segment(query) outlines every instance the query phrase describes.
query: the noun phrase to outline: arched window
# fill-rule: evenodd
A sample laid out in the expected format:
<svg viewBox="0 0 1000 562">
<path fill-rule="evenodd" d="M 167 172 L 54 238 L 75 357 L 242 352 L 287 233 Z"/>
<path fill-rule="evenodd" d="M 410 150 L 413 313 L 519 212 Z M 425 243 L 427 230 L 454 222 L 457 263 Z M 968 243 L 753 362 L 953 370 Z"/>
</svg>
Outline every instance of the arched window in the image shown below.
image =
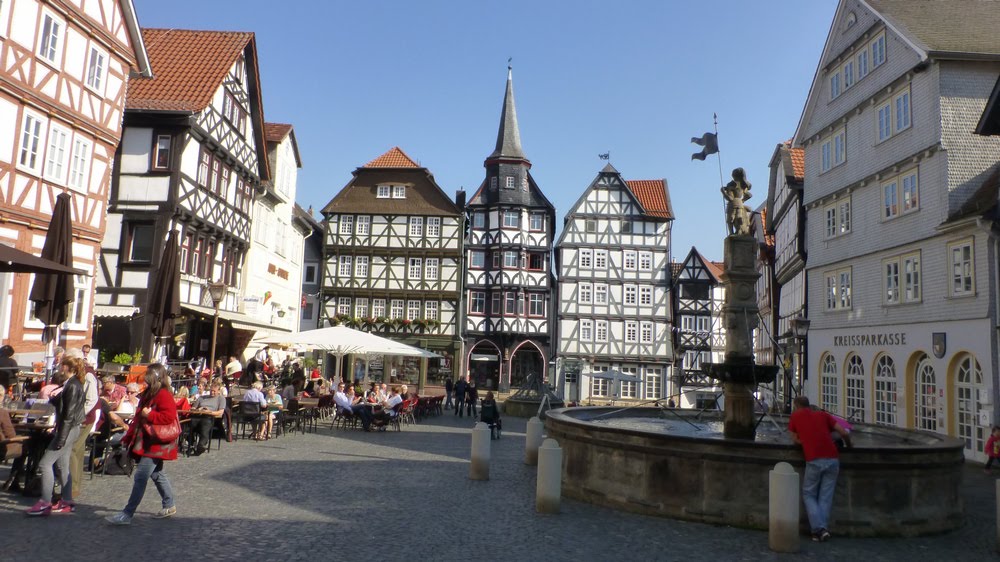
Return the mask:
<svg viewBox="0 0 1000 562">
<path fill-rule="evenodd" d="M 897 382 L 894 362 L 890 356 L 883 354 L 876 361 L 874 377 L 874 390 L 875 424 L 893 426 L 897 424 L 896 412 L 897 408 Z"/>
<path fill-rule="evenodd" d="M 826 354 L 822 360 L 821 385 L 821 407 L 827 411 L 837 413 L 839 412 L 838 383 L 838 374 L 836 361 L 832 355 Z"/>
<path fill-rule="evenodd" d="M 956 416 L 956 424 L 959 437 L 964 440 L 966 449 L 974 453 L 983 451 L 987 428 L 978 423 L 980 407 L 977 394 L 983 383 L 982 371 L 978 362 L 972 355 L 966 355 L 959 364 L 956 375 L 954 412 Z"/>
<path fill-rule="evenodd" d="M 847 359 L 845 380 L 846 392 L 846 417 L 851 421 L 865 422 L 865 390 L 864 367 L 862 359 L 857 354 L 853 354 Z"/>
<path fill-rule="evenodd" d="M 928 357 L 924 354 L 917 363 L 915 375 L 915 388 L 914 403 L 915 427 L 919 429 L 937 431 L 937 409 L 936 396 L 937 388 L 935 371 Z"/>
</svg>

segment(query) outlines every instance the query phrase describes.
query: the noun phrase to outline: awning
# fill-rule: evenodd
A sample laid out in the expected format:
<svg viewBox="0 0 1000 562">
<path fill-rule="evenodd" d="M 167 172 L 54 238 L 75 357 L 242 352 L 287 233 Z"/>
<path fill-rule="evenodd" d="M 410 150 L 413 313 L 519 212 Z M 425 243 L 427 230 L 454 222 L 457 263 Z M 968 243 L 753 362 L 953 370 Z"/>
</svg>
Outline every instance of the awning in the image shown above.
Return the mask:
<svg viewBox="0 0 1000 562">
<path fill-rule="evenodd" d="M 95 305 L 93 315 L 96 317 L 108 318 L 109 317 L 131 317 L 140 311 L 139 307 L 119 305 Z"/>
<path fill-rule="evenodd" d="M 252 331 L 256 331 L 264 329 L 271 331 L 290 332 L 276 327 L 272 325 L 241 313 L 224 310 L 219 310 L 219 319 L 229 322 L 232 328 Z M 186 311 L 195 313 L 210 318 L 214 317 L 215 312 L 214 308 L 182 303 L 181 308 Z"/>
</svg>

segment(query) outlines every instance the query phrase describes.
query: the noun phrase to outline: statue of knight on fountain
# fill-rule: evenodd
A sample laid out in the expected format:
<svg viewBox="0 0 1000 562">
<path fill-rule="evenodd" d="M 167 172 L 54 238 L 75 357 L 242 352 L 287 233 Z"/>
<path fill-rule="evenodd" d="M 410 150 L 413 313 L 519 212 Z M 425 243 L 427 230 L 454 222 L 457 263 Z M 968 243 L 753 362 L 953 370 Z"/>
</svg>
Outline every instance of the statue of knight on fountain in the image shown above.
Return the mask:
<svg viewBox="0 0 1000 562">
<path fill-rule="evenodd" d="M 733 180 L 720 189 L 726 203 L 726 218 L 729 235 L 746 236 L 751 234 L 751 222 L 752 210 L 743 203 L 751 198 L 751 184 L 746 179 L 743 167 L 733 169 L 732 176 Z"/>
</svg>

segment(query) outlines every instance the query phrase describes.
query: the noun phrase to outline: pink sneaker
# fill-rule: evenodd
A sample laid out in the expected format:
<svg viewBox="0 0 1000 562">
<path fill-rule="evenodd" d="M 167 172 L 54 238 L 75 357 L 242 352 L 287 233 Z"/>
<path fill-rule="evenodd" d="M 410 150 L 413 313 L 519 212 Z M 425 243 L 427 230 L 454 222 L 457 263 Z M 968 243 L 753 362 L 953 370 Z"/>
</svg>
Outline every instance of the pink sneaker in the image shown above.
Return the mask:
<svg viewBox="0 0 1000 562">
<path fill-rule="evenodd" d="M 33 506 L 26 511 L 27 516 L 46 516 L 50 514 L 52 509 L 52 506 L 50 502 L 43 500 L 38 500 Z"/>
<path fill-rule="evenodd" d="M 56 514 L 67 514 L 75 512 L 75 503 L 69 502 L 65 502 L 61 499 L 51 506 L 51 513 Z"/>
</svg>

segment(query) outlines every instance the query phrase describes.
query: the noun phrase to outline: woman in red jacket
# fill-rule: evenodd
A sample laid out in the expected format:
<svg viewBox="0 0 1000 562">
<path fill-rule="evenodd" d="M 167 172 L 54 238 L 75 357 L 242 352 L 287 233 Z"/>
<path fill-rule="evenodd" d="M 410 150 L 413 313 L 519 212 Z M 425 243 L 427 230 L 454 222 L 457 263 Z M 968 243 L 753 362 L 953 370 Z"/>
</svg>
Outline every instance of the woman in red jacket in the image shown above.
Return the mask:
<svg viewBox="0 0 1000 562">
<path fill-rule="evenodd" d="M 159 443 L 150 432 L 149 424 L 160 426 L 175 423 L 177 419 L 176 404 L 171 390 L 168 372 L 162 364 L 157 363 L 148 366 L 144 380 L 147 389 L 142 393 L 138 408 L 123 442 L 137 462 L 133 476 L 133 488 L 127 504 L 122 512 L 106 517 L 107 522 L 117 525 L 129 525 L 144 495 L 148 480 L 152 479 L 162 499 L 162 507 L 153 518 L 168 518 L 176 513 L 172 489 L 169 481 L 163 471 L 163 461 L 177 459 L 177 438 L 168 443 Z"/>
</svg>

